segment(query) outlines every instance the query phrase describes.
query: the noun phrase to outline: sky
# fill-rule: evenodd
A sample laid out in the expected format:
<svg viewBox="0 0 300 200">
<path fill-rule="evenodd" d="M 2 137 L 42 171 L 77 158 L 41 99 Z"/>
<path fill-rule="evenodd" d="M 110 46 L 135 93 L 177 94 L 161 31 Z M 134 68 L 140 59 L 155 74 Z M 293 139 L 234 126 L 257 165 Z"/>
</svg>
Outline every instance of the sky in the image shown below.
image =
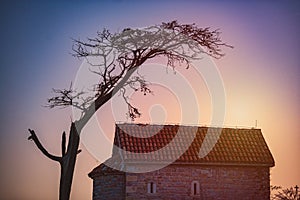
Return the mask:
<svg viewBox="0 0 300 200">
<path fill-rule="evenodd" d="M 233 50 L 229 48 L 224 49 L 226 56 L 218 60 L 212 59 L 209 64 L 216 70 L 223 84 L 225 96 L 225 104 L 224 127 L 256 127 L 261 129 L 275 160 L 275 167 L 271 169 L 271 184 L 289 187 L 300 183 L 300 162 L 299 158 L 300 122 L 300 57 L 300 29 L 299 25 L 300 5 L 298 1 L 253 1 L 249 2 L 229 1 L 225 2 L 211 1 L 106 1 L 102 2 L 94 1 L 73 1 L 73 2 L 59 1 L 10 1 L 2 2 L 0 10 L 0 39 L 2 47 L 0 51 L 1 64 L 0 69 L 1 114 L 0 151 L 0 199 L 56 199 L 58 195 L 59 165 L 43 156 L 32 142 L 27 140 L 29 128 L 34 129 L 42 142 L 51 153 L 60 154 L 60 138 L 63 131 L 68 132 L 72 116 L 71 109 L 58 109 L 50 110 L 43 106 L 51 95 L 51 88 L 66 88 L 76 80 L 82 61 L 72 57 L 72 38 L 81 39 L 95 36 L 98 31 L 107 28 L 114 32 L 129 27 L 139 28 L 174 20 L 184 23 L 195 23 L 200 27 L 210 27 L 214 29 L 220 29 L 222 40 L 234 46 Z M 154 123 L 189 123 L 181 118 L 186 109 L 194 109 L 185 103 L 189 97 L 176 96 L 176 84 L 164 90 L 159 80 L 164 80 L 168 77 L 188 82 L 192 89 L 200 114 L 199 124 L 210 125 L 213 109 L 212 94 L 204 78 L 197 75 L 193 70 L 178 69 L 178 74 L 168 73 L 160 73 L 162 79 L 155 79 L 153 86 L 155 96 L 139 97 L 137 93 L 133 95 L 134 102 L 141 108 L 142 116 L 137 122 Z M 100 129 L 90 124 L 83 131 L 82 135 L 86 138 L 81 145 L 82 152 L 78 157 L 72 190 L 71 199 L 92 199 L 92 180 L 88 178 L 87 174 L 109 156 L 109 144 L 97 160 L 92 149 L 97 147 L 97 143 L 91 144 L 90 140 L 98 141 L 91 137 Z M 118 103 L 111 101 L 98 111 L 96 119 L 110 142 L 113 137 L 115 121 L 127 121 L 125 113 L 114 109 Z M 158 71 L 153 71 L 149 73 L 151 81 L 151 74 L 156 75 Z"/>
</svg>

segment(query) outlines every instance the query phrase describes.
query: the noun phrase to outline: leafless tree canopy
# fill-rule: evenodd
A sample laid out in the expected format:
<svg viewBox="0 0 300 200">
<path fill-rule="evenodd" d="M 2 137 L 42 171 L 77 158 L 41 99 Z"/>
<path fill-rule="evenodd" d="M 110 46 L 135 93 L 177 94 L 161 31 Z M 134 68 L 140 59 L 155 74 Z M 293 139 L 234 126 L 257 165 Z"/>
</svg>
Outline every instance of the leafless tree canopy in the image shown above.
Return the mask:
<svg viewBox="0 0 300 200">
<path fill-rule="evenodd" d="M 191 60 L 201 58 L 202 54 L 206 54 L 215 58 L 219 58 L 223 56 L 221 46 L 232 47 L 220 41 L 220 32 L 216 30 L 211 31 L 210 28 L 199 28 L 194 24 L 180 24 L 176 21 L 171 22 L 139 29 L 133 29 L 127 28 L 119 33 L 112 33 L 106 29 L 97 33 L 97 37 L 89 38 L 85 41 L 78 40 L 74 39 L 73 52 L 75 57 L 84 58 L 90 65 L 90 70 L 99 76 L 99 81 L 93 89 L 95 92 L 95 96 L 83 97 L 84 92 L 80 91 L 76 91 L 71 88 L 61 90 L 55 89 L 52 91 L 57 95 L 47 100 L 49 108 L 60 107 L 73 106 L 83 111 L 82 118 L 89 118 L 92 113 L 91 110 L 95 111 L 117 92 L 121 92 L 124 99 L 128 106 L 128 115 L 133 120 L 140 115 L 139 110 L 132 105 L 127 98 L 125 86 L 129 86 L 136 91 L 142 91 L 145 95 L 152 92 L 147 81 L 140 75 L 131 77 L 134 71 L 147 60 L 158 56 L 162 56 L 166 57 L 168 66 L 175 67 L 176 62 L 185 64 L 188 69 Z"/>
</svg>

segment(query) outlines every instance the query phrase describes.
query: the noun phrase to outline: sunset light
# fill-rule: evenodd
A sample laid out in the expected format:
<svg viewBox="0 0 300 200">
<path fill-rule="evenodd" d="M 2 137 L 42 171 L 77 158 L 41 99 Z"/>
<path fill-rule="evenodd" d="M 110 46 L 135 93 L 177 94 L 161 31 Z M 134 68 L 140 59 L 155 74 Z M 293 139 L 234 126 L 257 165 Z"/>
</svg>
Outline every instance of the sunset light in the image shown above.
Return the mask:
<svg viewBox="0 0 300 200">
<path fill-rule="evenodd" d="M 118 91 L 100 108 L 80 131 L 80 141 L 71 192 L 71 200 L 92 199 L 93 181 L 100 169 L 95 168 L 105 161 L 113 155 L 116 140 L 122 148 L 133 148 L 132 152 L 148 153 L 161 144 L 172 144 L 171 140 L 177 130 L 181 128 L 185 131 L 198 130 L 193 132 L 196 141 L 205 143 L 204 135 L 209 135 L 208 127 L 212 128 L 209 142 L 217 146 L 207 158 L 196 158 L 195 151 L 199 152 L 201 148 L 192 138 L 189 142 L 182 142 L 182 146 L 172 146 L 167 152 L 179 153 L 173 149 L 184 149 L 187 143 L 191 146 L 180 159 L 184 162 L 222 162 L 229 165 L 227 158 L 241 165 L 253 162 L 259 166 L 270 167 L 270 184 L 290 188 L 300 184 L 300 161 L 299 157 L 300 125 L 300 58 L 300 28 L 299 24 L 300 6 L 299 1 L 228 1 L 224 2 L 214 1 L 205 2 L 199 1 L 82 1 L 68 2 L 8 1 L 1 4 L 1 91 L 2 101 L 1 105 L 0 176 L 0 199 L 41 200 L 59 199 L 60 165 L 44 156 L 35 145 L 33 129 L 40 141 L 50 154 L 61 156 L 64 130 L 68 139 L 72 121 L 80 120 L 87 110 L 74 107 L 48 109 L 52 102 L 47 99 L 55 96 L 55 89 L 69 88 L 79 90 L 86 95 L 96 96 L 93 87 L 100 87 L 99 76 L 90 72 L 95 69 L 85 58 L 73 56 L 79 41 L 88 41 L 104 29 L 108 29 L 112 33 L 118 33 L 125 38 L 126 33 L 137 29 L 150 32 L 164 22 L 176 22 L 186 24 L 194 24 L 202 28 L 208 27 L 210 31 L 219 30 L 222 43 L 220 47 L 225 55 L 215 58 L 204 53 L 201 59 L 195 60 L 188 66 L 183 62 L 170 66 L 168 56 L 154 56 L 141 65 L 131 76 L 145 80 L 152 92 L 137 89 L 128 83 L 126 92 Z M 147 195 L 158 195 L 166 189 L 149 177 L 143 187 Z M 206 185 L 196 179 L 188 183 L 190 197 L 202 197 L 201 188 Z M 146 135 L 153 129 L 157 130 L 157 136 L 141 139 L 132 139 L 129 133 L 140 131 Z M 245 176 L 246 172 L 226 171 L 226 167 L 217 172 L 224 178 L 233 175 Z M 136 118 L 128 115 L 129 105 L 128 101 L 139 109 L 141 116 Z M 204 179 L 213 175 L 214 169 L 205 168 L 196 175 Z M 264 176 L 267 172 L 260 168 L 257 173 L 249 168 L 246 173 Z M 165 37 L 163 30 L 169 31 L 168 26 L 161 25 L 162 29 L 160 39 Z M 140 178 L 126 174 L 128 180 L 138 180 Z M 159 173 L 148 169 L 153 177 Z M 268 185 L 268 181 L 262 179 L 259 183 Z M 137 184 L 136 188 L 130 187 L 129 192 L 141 187 Z M 71 100 L 85 101 L 79 97 Z M 243 142 L 251 144 L 246 148 Z M 181 177 L 189 177 L 182 172 Z M 110 78 L 118 77 L 114 73 Z M 88 175 L 94 168 L 94 173 Z M 161 173 L 167 173 L 164 168 Z"/>
</svg>

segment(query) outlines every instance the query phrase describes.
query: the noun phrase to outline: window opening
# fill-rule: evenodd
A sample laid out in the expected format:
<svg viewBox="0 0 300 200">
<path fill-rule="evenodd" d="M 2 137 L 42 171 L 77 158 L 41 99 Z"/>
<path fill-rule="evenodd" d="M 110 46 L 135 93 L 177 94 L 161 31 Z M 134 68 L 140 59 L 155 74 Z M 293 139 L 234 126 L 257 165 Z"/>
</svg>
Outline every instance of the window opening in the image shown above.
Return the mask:
<svg viewBox="0 0 300 200">
<path fill-rule="evenodd" d="M 153 182 L 149 182 L 148 185 L 148 193 L 152 194 L 156 193 L 156 184 Z"/>
<path fill-rule="evenodd" d="M 198 181 L 193 181 L 191 185 L 191 195 L 196 196 L 194 195 L 199 195 L 200 193 L 200 185 Z"/>
<path fill-rule="evenodd" d="M 192 184 L 194 185 L 194 195 L 197 195 L 197 183 Z"/>
</svg>

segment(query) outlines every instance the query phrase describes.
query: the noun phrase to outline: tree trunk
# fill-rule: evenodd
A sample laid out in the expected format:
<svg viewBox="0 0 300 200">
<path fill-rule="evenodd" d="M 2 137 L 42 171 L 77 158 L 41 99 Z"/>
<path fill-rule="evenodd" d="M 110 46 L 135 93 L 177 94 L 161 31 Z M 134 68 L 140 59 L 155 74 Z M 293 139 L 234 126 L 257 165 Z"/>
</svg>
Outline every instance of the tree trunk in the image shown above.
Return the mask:
<svg viewBox="0 0 300 200">
<path fill-rule="evenodd" d="M 80 139 L 74 123 L 72 123 L 70 131 L 68 148 L 66 153 L 62 158 L 61 163 L 60 161 L 61 169 L 60 185 L 59 196 L 59 200 L 69 200 L 70 196 L 71 189 L 72 183 L 77 154 L 78 153 L 79 141 Z"/>
<path fill-rule="evenodd" d="M 66 148 L 66 137 L 65 132 L 63 132 L 62 137 L 62 142 L 61 146 L 62 150 L 62 155 L 61 157 L 50 154 L 44 147 L 41 143 L 36 135 L 34 130 L 28 129 L 31 135 L 28 138 L 28 140 L 33 140 L 37 146 L 40 151 L 47 157 L 52 160 L 60 163 L 61 169 L 60 185 L 59 196 L 59 200 L 69 200 L 70 196 L 71 189 L 74 171 L 77 155 L 80 151 L 81 150 L 78 150 L 80 139 L 79 134 L 81 131 L 81 127 L 77 127 L 77 130 L 75 123 L 78 123 L 78 121 L 71 123 L 69 138 L 67 149 Z"/>
</svg>

